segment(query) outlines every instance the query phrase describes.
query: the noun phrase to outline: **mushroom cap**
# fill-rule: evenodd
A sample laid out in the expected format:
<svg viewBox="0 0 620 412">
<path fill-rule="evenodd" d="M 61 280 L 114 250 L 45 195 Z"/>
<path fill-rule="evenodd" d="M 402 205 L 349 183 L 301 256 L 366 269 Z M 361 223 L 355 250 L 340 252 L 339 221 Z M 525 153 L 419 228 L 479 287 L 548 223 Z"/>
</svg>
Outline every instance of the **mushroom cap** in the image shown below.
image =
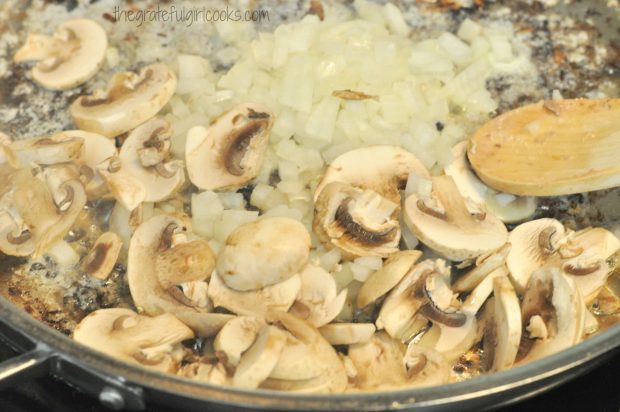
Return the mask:
<svg viewBox="0 0 620 412">
<path fill-rule="evenodd" d="M 398 146 L 386 145 L 374 145 L 349 151 L 337 157 L 328 167 L 315 191 L 314 200 L 316 201 L 323 190 L 329 183 L 334 182 L 348 183 L 353 186 L 372 190 L 395 203 L 400 205 L 400 195 L 399 190 L 404 187 L 410 173 L 415 172 L 422 177 L 430 178 L 429 173 L 421 162 L 410 152 Z"/>
<path fill-rule="evenodd" d="M 183 353 L 181 342 L 194 337 L 193 332 L 173 315 L 168 313 L 153 317 L 142 316 L 129 309 L 119 308 L 99 309 L 86 316 L 75 328 L 73 334 L 73 340 L 118 359 L 131 363 L 149 367 L 165 372 L 176 372 L 180 364 Z"/>
<path fill-rule="evenodd" d="M 208 312 L 209 307 L 188 306 L 186 302 L 181 301 L 171 292 L 175 289 L 180 293 L 176 286 L 163 283 L 157 267 L 163 263 L 157 259 L 162 251 L 162 244 L 168 230 L 175 227 L 190 230 L 189 222 L 179 217 L 162 214 L 155 216 L 141 224 L 136 230 L 131 239 L 128 252 L 127 271 L 127 277 L 130 291 L 136 307 L 150 315 L 157 315 L 163 313 L 173 313 L 190 311 L 203 312 Z M 206 267 L 205 260 L 200 259 L 198 264 L 205 264 L 201 271 L 194 271 L 201 279 L 195 278 L 191 280 L 204 280 L 211 274 L 213 267 Z M 208 244 L 204 242 L 204 253 L 213 254 L 208 248 Z M 191 279 L 179 279 L 179 284 Z M 164 250 L 169 248 L 164 246 Z"/>
<path fill-rule="evenodd" d="M 244 103 L 217 117 L 208 128 L 198 126 L 188 130 L 185 152 L 188 174 L 193 184 L 204 190 L 231 190 L 242 186 L 254 178 L 260 173 L 268 143 L 270 132 L 274 122 L 274 114 L 267 108 L 262 105 L 254 103 Z"/>
<path fill-rule="evenodd" d="M 169 130 L 169 123 L 163 119 L 153 118 L 131 131 L 120 150 L 119 157 L 121 165 L 121 170 L 130 175 L 141 183 L 145 190 L 145 195 L 143 201 L 150 202 L 157 202 L 166 199 L 179 189 L 183 184 L 185 180 L 185 176 L 183 168 L 178 164 L 170 177 L 163 176 L 153 167 L 145 168 L 141 163 L 139 155 L 139 150 L 146 147 L 151 138 L 163 130 L 165 131 Z"/>
<path fill-rule="evenodd" d="M 363 190 L 341 182 L 332 182 L 324 188 L 315 203 L 315 210 L 313 224 L 314 231 L 321 242 L 328 248 L 337 247 L 346 259 L 354 259 L 361 256 L 373 256 L 386 257 L 391 254 L 397 252 L 401 234 L 400 224 L 398 220 L 399 204 L 392 201 L 369 189 Z"/>
<path fill-rule="evenodd" d="M 176 87 L 176 76 L 164 63 L 156 63 L 143 67 L 140 71 L 139 75 L 129 72 L 116 73 L 110 81 L 106 91 L 98 91 L 92 96 L 82 96 L 75 100 L 70 107 L 70 112 L 75 123 L 80 129 L 110 137 L 114 137 L 134 128 L 155 116 L 164 106 L 173 95 Z"/>
<path fill-rule="evenodd" d="M 341 311 L 345 303 L 347 292 L 346 288 L 338 295 L 336 281 L 332 275 L 319 266 L 308 264 L 299 274 L 301 281 L 301 288 L 296 299 L 296 304 L 303 305 L 305 317 L 297 313 L 294 313 L 316 327 L 320 327 L 325 325 L 332 321 Z"/>
<path fill-rule="evenodd" d="M 230 311 L 239 315 L 256 316 L 263 317 L 268 309 L 272 309 L 288 311 L 293 304 L 301 287 L 301 280 L 299 275 L 295 275 L 281 282 L 255 290 L 246 291 L 242 292 L 228 287 L 221 279 L 217 272 L 212 274 L 209 282 L 208 297 L 212 300 L 214 307 L 223 307 Z"/>
<path fill-rule="evenodd" d="M 505 265 L 501 265 L 490 272 L 486 276 L 468 295 L 466 299 L 463 303 L 460 309 L 463 312 L 475 315 L 485 303 L 489 297 L 493 293 L 494 285 L 494 278 L 508 276 L 509 273 Z"/>
<path fill-rule="evenodd" d="M 459 358 L 463 353 L 468 351 L 475 343 L 477 335 L 477 321 L 475 316 L 466 312 L 466 320 L 463 325 L 455 327 L 448 326 L 438 323 L 434 323 L 432 327 L 427 331 L 420 342 L 421 345 L 427 345 L 443 355 L 450 363 Z"/>
<path fill-rule="evenodd" d="M 395 287 L 409 271 L 415 263 L 421 257 L 422 252 L 415 250 L 410 250 L 406 251 L 400 251 L 393 254 L 387 259 L 382 267 L 371 275 L 364 283 L 359 291 L 357 298 L 357 307 L 362 308 L 375 301 Z"/>
<path fill-rule="evenodd" d="M 530 278 L 521 305 L 521 314 L 524 329 L 529 326 L 532 319 L 537 316 L 544 321 L 547 333 L 545 338 L 532 339 L 524 332 L 521 340 L 521 345 L 517 359 L 516 364 L 522 364 L 563 350 L 577 343 L 583 338 L 586 308 L 582 298 L 572 278 L 562 274 L 558 268 L 543 268 L 534 272 Z"/>
<path fill-rule="evenodd" d="M 94 21 L 87 19 L 76 19 L 63 22 L 57 29 L 53 38 L 30 34 L 25 44 L 15 55 L 13 61 L 18 62 L 30 60 L 39 60 L 32 70 L 32 76 L 38 83 L 49 89 L 58 90 L 66 90 L 77 86 L 85 82 L 94 76 L 100 68 L 104 60 L 107 48 L 107 36 L 103 28 Z"/>
<path fill-rule="evenodd" d="M 84 151 L 84 138 L 77 136 L 73 136 L 65 132 L 61 132 L 48 136 L 25 139 L 13 141 L 10 145 L 11 150 L 21 167 L 29 167 L 33 164 L 42 165 L 52 165 L 60 163 L 67 163 L 77 161 L 82 158 Z"/>
<path fill-rule="evenodd" d="M 504 224 L 492 215 L 484 212 L 481 217 L 472 216 L 452 179 L 448 176 L 433 177 L 433 192 L 445 209 L 445 216 L 437 216 L 424 210 L 424 200 L 416 194 L 412 194 L 405 200 L 404 211 L 404 219 L 406 224 L 415 236 L 442 256 L 451 260 L 460 261 L 476 257 L 497 249 L 507 242 L 508 233 Z"/>
<path fill-rule="evenodd" d="M 313 380 L 319 380 L 323 373 L 326 366 L 315 360 L 316 353 L 316 349 L 312 346 L 305 343 L 295 337 L 290 333 L 286 332 L 288 336 L 286 344 L 281 352 L 279 360 L 269 376 L 269 382 L 290 381 L 305 382 L 309 382 Z"/>
<path fill-rule="evenodd" d="M 467 153 L 468 141 L 462 141 L 454 146 L 451 151 L 452 157 L 451 161 L 444 169 L 445 174 L 451 176 L 463 197 L 468 198 L 477 204 L 484 205 L 487 211 L 506 223 L 513 223 L 522 221 L 532 216 L 537 208 L 537 201 L 535 197 L 529 197 L 515 196 L 498 192 L 487 186 L 477 178 L 471 167 L 467 158 Z M 497 197 L 499 195 L 508 196 L 511 200 L 506 203 L 501 203 Z"/>
<path fill-rule="evenodd" d="M 555 219 L 543 218 L 521 224 L 511 231 L 508 237 L 508 241 L 512 246 L 506 258 L 506 264 L 510 272 L 511 278 L 518 293 L 523 293 L 531 275 L 534 271 L 544 266 L 557 247 L 558 241 L 564 237 L 565 230 L 563 225 Z"/>
<path fill-rule="evenodd" d="M 270 374 L 275 367 L 284 346 L 287 340 L 287 336 L 285 332 L 274 326 L 270 325 L 264 325 L 259 331 L 253 344 L 242 354 L 234 374 L 232 382 L 233 386 L 245 388 L 257 388 Z"/>
<path fill-rule="evenodd" d="M 305 227 L 299 222 L 293 219 L 280 217 L 258 219 L 259 220 L 241 225 L 230 234 L 217 258 L 217 271 L 223 282 L 229 287 L 238 291 L 246 291 L 255 290 L 287 280 L 299 272 L 304 266 L 308 260 L 311 244 L 310 237 Z"/>
</svg>

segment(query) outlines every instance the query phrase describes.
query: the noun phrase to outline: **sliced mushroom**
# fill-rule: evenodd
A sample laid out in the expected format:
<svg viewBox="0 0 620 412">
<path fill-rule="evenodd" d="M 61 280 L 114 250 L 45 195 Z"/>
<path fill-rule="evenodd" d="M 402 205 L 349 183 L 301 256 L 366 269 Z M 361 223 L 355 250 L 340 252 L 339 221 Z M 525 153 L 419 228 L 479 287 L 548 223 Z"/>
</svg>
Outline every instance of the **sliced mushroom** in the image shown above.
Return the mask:
<svg viewBox="0 0 620 412">
<path fill-rule="evenodd" d="M 442 272 L 447 270 L 443 261 L 424 260 L 411 268 L 405 277 L 389 293 L 385 299 L 375 322 L 378 330 L 385 329 L 388 334 L 394 338 L 404 340 L 408 328 L 417 311 L 426 303 L 422 291 L 426 278 L 432 273 L 436 271 Z"/>
<path fill-rule="evenodd" d="M 371 275 L 363 284 L 357 296 L 357 307 L 362 308 L 377 300 L 395 287 L 409 271 L 422 254 L 422 252 L 415 250 L 410 250 L 406 251 L 400 251 L 393 254 L 387 259 L 382 267 Z"/>
<path fill-rule="evenodd" d="M 521 364 L 561 351 L 577 343 L 583 338 L 585 317 L 584 313 L 586 309 L 582 298 L 575 284 L 574 280 L 564 275 L 556 268 L 543 268 L 534 272 L 530 278 L 521 305 L 521 311 L 523 332 L 516 363 Z"/>
<path fill-rule="evenodd" d="M 521 224 L 510 232 L 508 241 L 512 245 L 506 259 L 506 264 L 510 272 L 511 277 L 518 293 L 523 293 L 531 275 L 534 271 L 544 266 L 550 261 L 552 256 L 557 250 L 560 240 L 563 239 L 565 232 L 563 225 L 555 219 L 543 218 Z"/>
<path fill-rule="evenodd" d="M 7 255 L 20 256 L 32 255 L 36 257 L 41 255 L 68 232 L 86 203 L 86 197 L 83 187 L 78 181 L 72 180 L 64 182 L 60 188 L 64 194 L 62 201 L 57 205 L 54 201 L 49 187 L 38 178 L 33 175 L 30 169 L 22 169 L 10 175 L 10 184 L 1 202 L 3 206 L 0 210 L 1 219 L 0 224 L 0 250 Z"/>
<path fill-rule="evenodd" d="M 208 295 L 215 307 L 223 307 L 230 311 L 239 315 L 256 316 L 263 317 L 268 309 L 272 309 L 288 311 L 293 304 L 301 288 L 301 280 L 299 275 L 295 275 L 281 282 L 255 290 L 242 292 L 228 287 L 222 280 L 218 273 L 213 273 L 209 282 Z"/>
<path fill-rule="evenodd" d="M 491 273 L 504 264 L 505 262 L 511 247 L 510 243 L 507 243 L 498 250 L 497 250 L 478 257 L 475 262 L 475 268 L 472 269 L 458 278 L 451 287 L 456 292 L 469 292 L 473 290 Z"/>
<path fill-rule="evenodd" d="M 79 161 L 84 153 L 84 139 L 76 136 L 71 136 L 63 132 L 48 136 L 35 138 L 17 140 L 11 143 L 10 147 L 21 167 L 29 167 L 33 164 L 40 165 L 50 165 Z"/>
<path fill-rule="evenodd" d="M 420 345 L 431 348 L 440 353 L 450 362 L 456 361 L 461 355 L 469 350 L 475 343 L 477 335 L 477 321 L 475 316 L 465 312 L 459 312 L 465 314 L 465 320 L 463 324 L 459 326 L 451 326 L 438 322 L 434 322 L 433 326 L 427 331 L 423 335 L 419 342 Z"/>
<path fill-rule="evenodd" d="M 232 380 L 225 365 L 220 362 L 214 364 L 210 363 L 192 362 L 181 367 L 177 373 L 178 376 L 186 377 L 190 379 L 215 385 L 228 385 L 232 384 Z"/>
<path fill-rule="evenodd" d="M 508 233 L 504 224 L 491 214 L 482 212 L 466 204 L 465 200 L 460 194 L 452 178 L 448 176 L 438 176 L 432 178 L 432 190 L 433 194 L 431 198 L 424 198 L 417 194 L 412 194 L 406 199 L 404 209 L 404 219 L 407 226 L 421 241 L 441 255 L 449 259 L 458 261 L 474 258 L 497 249 L 507 242 Z"/>
<path fill-rule="evenodd" d="M 231 190 L 242 186 L 257 176 L 263 163 L 271 129 L 274 122 L 274 114 L 267 108 L 261 105 L 253 103 L 246 103 L 237 106 L 219 117 L 207 128 L 199 126 L 193 128 L 187 133 L 186 149 L 185 153 L 189 177 L 193 184 L 204 190 Z"/>
<path fill-rule="evenodd" d="M 105 183 L 97 170 L 98 165 L 110 158 L 117 156 L 117 150 L 113 140 L 99 134 L 87 132 L 79 130 L 62 131 L 61 134 L 70 138 L 79 139 L 83 139 L 83 150 L 78 162 L 79 166 L 80 177 L 85 187 L 89 200 L 97 200 L 103 198 L 107 193 L 107 189 Z"/>
<path fill-rule="evenodd" d="M 287 280 L 299 272 L 304 266 L 308 260 L 311 244 L 310 237 L 306 229 L 300 222 L 289 218 L 274 217 L 272 218 L 263 218 L 253 222 L 241 225 L 230 234 L 218 256 L 217 263 L 218 274 L 227 286 L 238 291 L 246 291 L 257 290 Z"/>
<path fill-rule="evenodd" d="M 295 337 L 291 333 L 287 332 L 287 341 L 281 353 L 278 361 L 271 373 L 267 385 L 283 385 L 288 381 L 294 381 L 298 384 L 302 385 L 305 383 L 320 381 L 321 376 L 325 371 L 325 365 L 315 360 L 316 348 Z"/>
<path fill-rule="evenodd" d="M 347 183 L 352 186 L 371 190 L 398 205 L 400 204 L 400 190 L 404 188 L 410 173 L 415 172 L 422 177 L 429 178 L 429 173 L 420 161 L 410 152 L 397 146 L 383 145 L 375 145 L 352 150 L 341 155 L 334 160 L 326 170 L 320 182 L 315 191 L 314 198 L 316 202 L 326 185 L 332 182 L 338 182 Z"/>
<path fill-rule="evenodd" d="M 491 271 L 468 295 L 466 299 L 461 306 L 460 310 L 475 316 L 485 303 L 489 297 L 493 293 L 495 278 L 500 277 L 506 277 L 510 274 L 504 264 Z"/>
<path fill-rule="evenodd" d="M 485 331 L 483 345 L 485 356 L 490 358 L 489 362 L 491 365 L 490 370 L 495 371 L 500 371 L 510 368 L 513 364 L 516 358 L 521 339 L 521 334 L 522 324 L 519 300 L 513 287 L 509 279 L 505 276 L 499 276 L 494 278 L 493 283 L 493 317 L 485 326 Z"/>
<path fill-rule="evenodd" d="M 187 282 L 204 282 L 211 274 L 214 268 L 214 255 L 207 242 L 201 239 L 187 240 L 190 233 L 188 221 L 173 216 L 161 214 L 153 217 L 140 225 L 131 239 L 128 252 L 127 275 L 131 295 L 137 308 L 151 316 L 167 312 L 175 314 L 185 312 L 205 313 L 210 311 L 210 304 L 206 298 L 206 284 L 199 300 L 188 297 L 180 287 Z M 202 299 L 207 304 L 200 304 Z"/>
<path fill-rule="evenodd" d="M 534 214 L 537 206 L 537 202 L 535 197 L 529 197 L 515 196 L 510 194 L 498 192 L 487 186 L 476 177 L 467 159 L 467 151 L 468 141 L 464 141 L 459 143 L 452 148 L 452 158 L 449 164 L 444 169 L 446 175 L 451 176 L 463 197 L 471 199 L 475 203 L 482 205 L 491 213 L 504 222 L 509 223 L 519 222 L 529 218 Z"/>
<path fill-rule="evenodd" d="M 98 169 L 99 170 L 114 196 L 129 209 L 140 201 L 157 202 L 164 200 L 180 189 L 185 180 L 184 170 L 180 162 L 171 159 L 170 148 L 170 128 L 168 123 L 162 119 L 154 118 L 133 130 L 126 139 L 121 149 L 118 157 L 119 167 L 114 167 L 110 160 Z M 132 190 L 133 185 L 138 188 Z M 131 180 L 127 179 L 128 175 Z"/>
<path fill-rule="evenodd" d="M 376 331 L 376 327 L 371 323 L 331 323 L 321 327 L 319 330 L 325 339 L 332 345 L 350 345 L 368 342 Z"/>
<path fill-rule="evenodd" d="M 299 274 L 301 281 L 301 288 L 295 302 L 290 312 L 307 321 L 317 328 L 325 325 L 332 321 L 341 311 L 344 305 L 347 294 L 347 289 L 342 290 L 338 295 L 336 281 L 332 275 L 319 266 L 308 264 Z"/>
<path fill-rule="evenodd" d="M 315 232 L 320 241 L 328 248 L 337 247 L 346 259 L 354 259 L 361 256 L 373 256 L 386 257 L 393 253 L 397 252 L 401 234 L 398 217 L 399 205 L 371 190 L 364 190 L 339 182 L 332 182 L 323 189 L 316 202 L 313 226 Z"/>
<path fill-rule="evenodd" d="M 260 318 L 252 316 L 238 316 L 225 324 L 219 332 L 216 337 L 213 344 L 215 350 L 224 354 L 228 363 L 233 366 L 237 366 L 243 353 L 252 345 L 262 327 L 266 325 L 264 320 Z"/>
<path fill-rule="evenodd" d="M 73 334 L 74 340 L 96 350 L 129 363 L 140 365 L 160 371 L 174 373 L 178 370 L 185 351 L 181 342 L 194 337 L 193 331 L 186 326 L 171 314 L 166 313 L 155 317 L 141 316 L 129 309 L 117 308 L 95 310 L 84 318 L 75 328 Z"/>
<path fill-rule="evenodd" d="M 82 96 L 75 100 L 70 107 L 70 112 L 75 123 L 80 129 L 110 137 L 115 137 L 136 127 L 153 117 L 159 112 L 172 96 L 176 87 L 176 78 L 174 74 L 165 64 L 155 63 L 142 68 L 139 74 L 128 72 L 116 73 L 109 83 L 106 90 L 97 90 L 92 96 Z"/>
<path fill-rule="evenodd" d="M 309 393 L 339 393 L 344 391 L 347 385 L 347 375 L 343 364 L 335 350 L 322 336 L 319 331 L 308 323 L 291 314 L 271 309 L 267 314 L 267 321 L 279 325 L 291 334 L 310 350 L 313 355 L 314 365 L 320 372 L 318 376 L 308 379 L 296 379 L 294 375 L 284 379 L 268 378 L 260 387 L 267 389 L 275 389 Z"/>
<path fill-rule="evenodd" d="M 613 269 L 612 263 L 607 259 L 620 249 L 620 240 L 611 232 L 603 228 L 589 228 L 569 234 L 558 248 L 558 258 L 567 257 L 560 262 L 563 273 L 572 277 L 586 304 L 593 301 L 605 284 Z"/>
<path fill-rule="evenodd" d="M 270 374 L 275 367 L 287 339 L 285 332 L 274 326 L 266 325 L 259 331 L 255 341 L 241 357 L 234 374 L 232 382 L 233 386 L 245 388 L 257 388 Z"/>
<path fill-rule="evenodd" d="M 355 383 L 355 387 L 362 390 L 380 390 L 399 389 L 403 387 L 408 379 L 407 373 L 404 362 L 404 357 L 406 349 L 404 344 L 399 341 L 394 339 L 384 332 L 376 332 L 368 342 L 352 345 L 349 347 L 348 356 L 354 365 L 358 373 Z"/>
<path fill-rule="evenodd" d="M 122 245 L 122 240 L 118 235 L 112 232 L 105 232 L 97 239 L 89 253 L 84 259 L 84 271 L 90 275 L 98 279 L 103 280 L 108 277 L 117 261 Z"/>
<path fill-rule="evenodd" d="M 56 30 L 53 36 L 48 36 L 30 33 L 25 44 L 18 50 L 14 57 L 16 63 L 33 60 L 38 62 L 32 70 L 32 75 L 35 80 L 46 88 L 64 90 L 75 87 L 85 82 L 94 76 L 101 66 L 104 60 L 107 48 L 107 36 L 102 27 L 94 21 L 86 19 L 77 19 L 64 22 Z"/>
</svg>

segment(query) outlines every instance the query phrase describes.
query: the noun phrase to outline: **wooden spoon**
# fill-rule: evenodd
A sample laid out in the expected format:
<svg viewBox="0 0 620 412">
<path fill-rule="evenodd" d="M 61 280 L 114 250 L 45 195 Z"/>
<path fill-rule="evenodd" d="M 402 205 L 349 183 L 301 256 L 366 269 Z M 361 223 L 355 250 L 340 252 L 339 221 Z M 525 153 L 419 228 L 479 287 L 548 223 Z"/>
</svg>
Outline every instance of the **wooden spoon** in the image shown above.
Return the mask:
<svg viewBox="0 0 620 412">
<path fill-rule="evenodd" d="M 473 168 L 482 181 L 496 190 L 521 195 L 546 196 L 563 195 L 597 190 L 620 186 L 620 99 L 595 100 L 579 99 L 544 101 L 507 112 L 486 123 L 473 135 L 468 148 L 468 158 Z"/>
</svg>

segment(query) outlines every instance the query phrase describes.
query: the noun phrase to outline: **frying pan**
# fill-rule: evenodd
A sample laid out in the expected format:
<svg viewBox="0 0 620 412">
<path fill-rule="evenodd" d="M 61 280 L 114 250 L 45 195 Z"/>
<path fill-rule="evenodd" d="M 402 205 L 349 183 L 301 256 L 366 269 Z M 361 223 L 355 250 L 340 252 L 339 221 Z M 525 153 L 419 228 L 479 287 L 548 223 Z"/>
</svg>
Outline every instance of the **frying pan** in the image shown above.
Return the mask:
<svg viewBox="0 0 620 412">
<path fill-rule="evenodd" d="M 522 400 L 559 385 L 586 372 L 614 354 L 620 343 L 620 325 L 615 326 L 567 350 L 526 365 L 456 383 L 434 387 L 374 393 L 326 395 L 303 395 L 264 390 L 247 390 L 209 385 L 155 372 L 120 362 L 76 343 L 65 335 L 35 319 L 5 297 L 0 296 L 0 339 L 21 354 L 0 364 L 0 390 L 44 374 L 51 374 L 100 400 L 105 405 L 113 409 L 143 410 L 148 403 L 180 407 L 186 410 L 215 410 L 222 411 L 246 409 L 293 410 L 348 410 L 352 411 L 395 410 L 437 410 L 453 407 L 463 410 L 497 407 Z M 607 8 L 604 2 L 593 0 L 549 9 L 516 1 L 495 3 L 466 9 L 454 10 L 447 6 L 441 12 L 456 22 L 470 16 L 485 16 L 490 10 L 508 5 L 516 18 L 532 22 L 545 13 L 571 17 L 598 28 L 597 39 L 614 52 L 614 36 L 620 37 L 616 30 L 620 24 L 616 10 Z M 542 74 L 541 94 L 554 88 L 561 76 L 575 80 L 561 90 L 565 97 L 578 97 L 603 80 L 615 82 L 614 56 L 604 66 L 595 70 L 568 64 L 555 56 L 553 44 L 538 44 L 534 58 L 557 69 Z M 20 29 L 20 20 L 33 4 L 13 1 L 0 6 L 0 34 L 13 33 L 23 39 L 24 35 Z M 16 71 L 0 81 L 0 105 L 19 104 L 13 100 L 12 89 L 20 72 Z M 298 18 L 303 12 L 305 5 L 289 2 L 284 5 L 275 0 L 260 5 L 267 8 L 284 7 L 290 18 Z M 20 114 L 1 128 L 17 137 L 28 132 L 28 120 L 20 119 Z M 50 105 L 61 103 L 66 108 L 67 95 L 48 94 Z M 522 104 L 548 95 L 521 96 L 507 105 Z M 542 214 L 555 215 L 557 203 L 543 202 Z M 399 6 L 409 8 L 414 1 L 401 1 Z M 542 24 L 533 28 L 549 32 L 549 27 Z M 67 2 L 66 7 L 73 8 L 76 2 Z M 552 36 L 541 33 L 542 38 L 549 40 Z M 271 24 L 276 25 L 280 18 L 274 18 Z"/>
</svg>

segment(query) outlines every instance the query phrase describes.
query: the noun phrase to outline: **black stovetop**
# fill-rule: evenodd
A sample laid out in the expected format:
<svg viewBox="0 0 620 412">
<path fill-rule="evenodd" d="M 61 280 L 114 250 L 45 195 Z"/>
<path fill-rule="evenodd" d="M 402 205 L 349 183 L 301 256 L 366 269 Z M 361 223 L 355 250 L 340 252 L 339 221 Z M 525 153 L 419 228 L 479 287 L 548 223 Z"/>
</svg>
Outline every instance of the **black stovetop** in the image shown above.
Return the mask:
<svg viewBox="0 0 620 412">
<path fill-rule="evenodd" d="M 594 370 L 579 378 L 551 391 L 502 410 L 511 412 L 522 411 L 529 411 L 536 412 L 593 411 L 616 412 L 620 411 L 620 353 L 615 357 L 599 366 Z M 110 412 L 95 400 L 67 386 L 63 383 L 50 377 L 45 377 L 28 382 L 11 389 L 0 391 L 0 412 Z M 172 409 L 150 406 L 148 412 L 172 412 Z M 9 354 L 6 348 L 0 348 L 0 359 L 5 359 Z"/>
</svg>

